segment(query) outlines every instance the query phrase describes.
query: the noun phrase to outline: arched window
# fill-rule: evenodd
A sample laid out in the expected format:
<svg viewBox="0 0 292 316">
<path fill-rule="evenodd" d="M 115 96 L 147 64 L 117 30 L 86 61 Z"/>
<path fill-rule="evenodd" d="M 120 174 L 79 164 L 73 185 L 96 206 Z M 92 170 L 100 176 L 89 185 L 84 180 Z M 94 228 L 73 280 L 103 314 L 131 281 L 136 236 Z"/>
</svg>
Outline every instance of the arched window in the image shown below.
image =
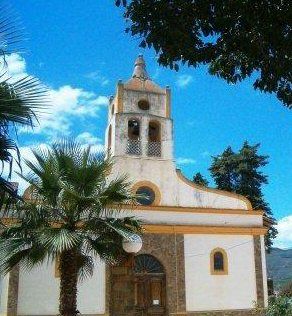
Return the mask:
<svg viewBox="0 0 292 316">
<path fill-rule="evenodd" d="M 142 99 L 138 101 L 138 105 L 139 109 L 144 110 L 144 111 L 149 110 L 150 106 L 149 102 L 147 101 L 149 100 Z"/>
<path fill-rule="evenodd" d="M 140 122 L 136 119 L 130 119 L 128 122 L 128 138 L 132 140 L 139 140 L 140 136 Z"/>
<path fill-rule="evenodd" d="M 227 254 L 224 249 L 219 248 L 215 248 L 217 249 L 212 250 L 210 257 L 211 274 L 216 275 L 227 275 L 228 273 L 228 261 Z"/>
<path fill-rule="evenodd" d="M 156 121 L 151 121 L 149 122 L 149 126 L 148 135 L 149 141 L 154 142 L 160 142 L 161 139 L 160 134 L 160 123 Z"/>
<path fill-rule="evenodd" d="M 148 135 L 148 153 L 147 151 L 148 156 L 153 157 L 161 157 L 161 132 L 160 123 L 156 121 L 151 121 L 149 122 Z"/>
<path fill-rule="evenodd" d="M 146 254 L 143 254 L 135 256 L 134 263 L 134 272 L 137 274 L 147 274 L 160 273 L 164 273 L 164 268 L 162 265 L 154 256 Z"/>
<path fill-rule="evenodd" d="M 111 111 L 111 115 L 113 115 L 115 111 L 115 104 L 112 104 Z"/>
<path fill-rule="evenodd" d="M 141 155 L 142 151 L 141 150 L 140 131 L 140 124 L 139 120 L 135 119 L 130 119 L 128 122 L 128 139 L 127 144 L 126 153 L 130 155 Z"/>
</svg>

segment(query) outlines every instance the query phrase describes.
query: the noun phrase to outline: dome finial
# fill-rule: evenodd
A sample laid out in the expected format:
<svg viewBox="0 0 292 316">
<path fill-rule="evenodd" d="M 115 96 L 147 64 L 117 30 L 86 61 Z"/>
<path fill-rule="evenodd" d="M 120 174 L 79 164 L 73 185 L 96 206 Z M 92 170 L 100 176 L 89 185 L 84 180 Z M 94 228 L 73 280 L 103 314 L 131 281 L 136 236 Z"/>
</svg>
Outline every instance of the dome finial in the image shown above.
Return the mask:
<svg viewBox="0 0 292 316">
<path fill-rule="evenodd" d="M 137 59 L 136 59 L 133 73 L 132 78 L 138 78 L 142 80 L 148 80 L 150 79 L 146 70 L 146 65 L 142 54 L 139 54 Z"/>
</svg>

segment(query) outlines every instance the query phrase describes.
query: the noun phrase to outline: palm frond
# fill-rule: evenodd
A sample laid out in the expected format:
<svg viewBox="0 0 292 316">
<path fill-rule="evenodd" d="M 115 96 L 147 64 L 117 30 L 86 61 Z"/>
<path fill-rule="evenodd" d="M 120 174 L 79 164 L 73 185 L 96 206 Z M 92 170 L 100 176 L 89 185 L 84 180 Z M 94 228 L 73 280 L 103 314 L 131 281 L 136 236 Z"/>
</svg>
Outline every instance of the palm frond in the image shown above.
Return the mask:
<svg viewBox="0 0 292 316">
<path fill-rule="evenodd" d="M 2 206 L 1 213 L 1 217 L 5 217 L 9 216 L 11 212 L 10 209 L 14 207 L 18 201 L 22 201 L 22 197 L 18 195 L 18 184 L 14 182 L 10 182 L 6 180 L 2 177 L 0 177 L 0 205 Z"/>
<path fill-rule="evenodd" d="M 20 50 L 21 49 L 20 44 L 23 40 L 24 36 L 23 28 L 17 14 L 14 13 L 12 9 L 7 3 L 3 2 L 0 6 L 0 55 L 4 56 Z"/>
<path fill-rule="evenodd" d="M 93 275 L 94 267 L 94 262 L 93 257 L 84 253 L 80 253 L 78 257 L 79 278 L 80 281 L 82 281 L 89 277 L 90 277 Z"/>
<path fill-rule="evenodd" d="M 71 249 L 75 249 L 77 247 L 81 245 L 82 238 L 77 231 L 71 231 L 63 227 L 59 228 L 50 227 L 43 229 L 38 238 L 39 243 L 48 250 L 49 253 L 57 253 L 61 254 L 63 252 Z"/>
<path fill-rule="evenodd" d="M 2 164 L 1 167 L 1 174 L 4 170 L 5 163 L 8 163 L 9 166 L 8 179 L 11 177 L 13 160 L 14 161 L 15 159 L 21 171 L 20 160 L 20 153 L 15 141 L 8 137 L 6 134 L 2 134 L 1 136 L 0 134 L 0 160 Z M 12 153 L 12 151 L 16 151 L 16 160 L 14 157 Z"/>
<path fill-rule="evenodd" d="M 40 83 L 38 79 L 28 76 L 12 83 L 7 79 L 1 82 L 0 83 L 0 125 L 8 128 L 10 124 L 16 124 L 25 125 L 33 127 L 35 121 L 37 121 L 37 115 L 41 109 L 49 105 L 48 89 Z"/>
<path fill-rule="evenodd" d="M 108 172 L 113 163 L 108 160 L 104 160 L 100 154 L 92 152 L 90 147 L 85 147 L 72 140 L 63 140 L 46 149 L 33 150 L 33 157 L 25 163 L 31 170 L 29 174 L 21 176 L 30 183 L 32 192 L 37 196 L 24 203 L 18 215 L 14 217 L 18 220 L 10 227 L 6 227 L 0 234 L 0 263 L 2 271 L 8 271 L 13 264 L 20 262 L 29 268 L 42 262 L 46 259 L 51 260 L 58 255 L 63 256 L 72 251 L 80 256 L 78 263 L 80 278 L 84 278 L 92 273 L 94 263 L 93 258 L 98 257 L 109 263 L 117 263 L 126 256 L 122 246 L 123 239 L 128 238 L 134 233 L 141 233 L 140 222 L 132 217 L 122 217 L 118 210 L 106 211 L 109 204 L 117 204 L 132 200 L 130 185 L 125 176 L 109 181 Z"/>
</svg>

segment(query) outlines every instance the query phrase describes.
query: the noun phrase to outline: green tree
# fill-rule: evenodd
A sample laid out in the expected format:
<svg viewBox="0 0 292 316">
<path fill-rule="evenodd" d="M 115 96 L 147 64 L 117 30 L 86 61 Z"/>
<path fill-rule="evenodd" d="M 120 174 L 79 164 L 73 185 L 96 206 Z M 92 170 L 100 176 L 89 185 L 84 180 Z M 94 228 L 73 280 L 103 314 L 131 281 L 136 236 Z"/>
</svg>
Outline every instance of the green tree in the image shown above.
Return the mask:
<svg viewBox="0 0 292 316">
<path fill-rule="evenodd" d="M 261 168 L 268 164 L 268 156 L 263 156 L 258 153 L 261 144 L 250 145 L 246 141 L 238 153 L 233 152 L 232 148 L 229 147 L 220 155 L 213 157 L 213 161 L 210 170 L 212 176 L 218 189 L 226 190 L 240 194 L 248 198 L 250 201 L 254 209 L 259 209 L 264 211 L 266 216 L 271 220 L 274 221 L 271 209 L 265 200 L 262 191 L 262 186 L 268 183 L 268 179 L 266 175 L 262 173 Z M 277 236 L 277 231 L 274 226 L 271 226 L 266 236 L 266 247 L 269 251 L 272 245 L 272 240 Z"/>
<path fill-rule="evenodd" d="M 15 223 L 2 231 L 0 237 L 0 272 L 7 273 L 17 264 L 29 268 L 49 260 L 53 262 L 59 258 L 60 280 L 60 294 L 59 311 L 61 316 L 71 316 L 77 314 L 77 288 L 78 278 L 91 275 L 94 267 L 94 257 L 98 256 L 108 263 L 114 263 L 122 259 L 125 255 L 122 246 L 122 240 L 140 231 L 140 223 L 132 217 L 119 217 L 118 205 L 131 202 L 133 198 L 130 193 L 129 184 L 124 176 L 110 180 L 107 176 L 113 164 L 108 160 L 104 160 L 100 154 L 92 151 L 90 147 L 86 148 L 74 141 L 66 140 L 54 144 L 46 150 L 40 149 L 33 151 L 34 159 L 25 162 L 31 171 L 28 175 L 22 176 L 30 185 L 30 197 L 15 215 Z"/>
<path fill-rule="evenodd" d="M 194 175 L 193 180 L 193 182 L 199 185 L 207 187 L 209 183 L 207 179 L 199 172 L 198 172 Z"/>
<path fill-rule="evenodd" d="M 218 189 L 229 191 L 234 191 L 238 181 L 238 176 L 235 171 L 237 166 L 237 157 L 230 146 L 224 150 L 222 154 L 214 157 L 212 157 L 213 161 L 210 170 Z"/>
<path fill-rule="evenodd" d="M 2 5 L 0 19 L 0 72 L 0 155 L 1 167 L 0 174 L 0 208 L 4 203 L 7 207 L 14 198 L 18 198 L 17 193 L 17 189 L 15 185 L 10 183 L 13 162 L 15 159 L 20 167 L 20 153 L 16 142 L 17 130 L 19 126 L 27 126 L 32 127 L 37 121 L 37 112 L 48 103 L 47 96 L 47 89 L 35 78 L 28 76 L 15 80 L 7 75 L 7 66 L 6 57 L 10 54 L 18 51 L 18 45 L 22 38 L 19 25 L 17 25 L 15 16 L 9 13 L 9 9 Z M 7 176 L 3 177 L 3 171 L 6 171 Z M 5 166 L 7 170 L 4 170 Z"/>
<path fill-rule="evenodd" d="M 292 316 L 292 300 L 287 297 L 283 296 L 279 296 L 277 297 L 271 297 L 269 300 L 268 308 L 266 308 L 256 307 L 254 311 L 253 310 L 252 315 L 256 315 L 275 316 Z"/>
<path fill-rule="evenodd" d="M 268 308 L 266 311 L 266 316 L 292 316 L 292 300 L 287 297 L 280 296 L 272 300 L 270 300 Z"/>
<path fill-rule="evenodd" d="M 291 79 L 292 60 L 291 21 L 291 0 L 262 0 L 258 1 L 248 0 L 221 1 L 207 0 L 114 0 L 118 6 L 123 5 L 125 9 L 124 15 L 128 25 L 127 32 L 139 38 L 141 47 L 153 47 L 158 55 L 158 62 L 164 66 L 168 66 L 177 70 L 180 63 L 195 67 L 201 64 L 208 65 L 210 73 L 219 77 L 230 83 L 237 83 L 252 75 L 255 80 L 253 84 L 254 89 L 270 93 L 275 93 L 279 100 L 289 108 L 292 108 Z"/>
</svg>

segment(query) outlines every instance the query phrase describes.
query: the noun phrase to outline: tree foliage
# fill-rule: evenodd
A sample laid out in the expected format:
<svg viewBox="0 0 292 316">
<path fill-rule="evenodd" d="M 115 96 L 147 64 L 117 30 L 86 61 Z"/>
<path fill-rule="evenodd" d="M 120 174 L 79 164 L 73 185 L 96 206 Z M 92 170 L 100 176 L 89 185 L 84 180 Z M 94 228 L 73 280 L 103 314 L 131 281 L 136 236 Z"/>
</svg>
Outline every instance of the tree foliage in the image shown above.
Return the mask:
<svg viewBox="0 0 292 316">
<path fill-rule="evenodd" d="M 236 153 L 229 147 L 220 155 L 213 157 L 213 161 L 210 170 L 212 176 L 218 189 L 226 190 L 240 194 L 248 198 L 254 209 L 263 210 L 268 218 L 274 221 L 272 212 L 270 206 L 265 200 L 262 191 L 262 186 L 268 183 L 268 177 L 260 169 L 268 164 L 268 156 L 260 155 L 258 152 L 261 144 L 251 145 L 247 142 L 245 142 L 240 150 Z M 275 227 L 271 226 L 266 237 L 266 247 L 269 251 L 272 245 L 272 239 L 276 237 L 277 231 Z"/>
<path fill-rule="evenodd" d="M 193 182 L 196 184 L 207 187 L 209 183 L 207 179 L 199 172 L 198 172 L 194 175 L 193 179 Z"/>
<path fill-rule="evenodd" d="M 268 308 L 265 312 L 265 315 L 268 316 L 292 316 L 292 304 L 291 299 L 290 299 L 287 297 L 280 296 L 269 302 L 269 304 Z"/>
<path fill-rule="evenodd" d="M 42 149 L 34 150 L 32 159 L 26 160 L 26 164 L 30 169 L 30 173 L 22 176 L 30 185 L 29 192 L 27 199 L 20 207 L 19 211 L 10 211 L 13 223 L 8 226 L 4 227 L 0 235 L 0 272 L 7 273 L 17 264 L 29 269 L 41 263 L 60 261 L 60 316 L 72 316 L 77 314 L 77 284 L 78 278 L 83 278 L 91 275 L 94 267 L 94 258 L 98 257 L 110 264 L 115 263 L 126 256 L 121 245 L 124 238 L 130 238 L 133 233 L 140 233 L 140 224 L 135 218 L 119 216 L 119 204 L 130 203 L 134 200 L 130 192 L 129 184 L 124 176 L 111 179 L 107 176 L 112 167 L 112 163 L 99 154 L 92 151 L 90 147 L 85 147 L 76 142 L 69 140 L 65 140 L 54 144 L 46 150 Z"/>
<path fill-rule="evenodd" d="M 8 207 L 12 201 L 19 198 L 17 194 L 17 187 L 9 182 L 11 175 L 13 162 L 16 160 L 20 168 L 20 154 L 16 140 L 18 126 L 27 126 L 32 127 L 37 120 L 38 111 L 48 103 L 47 96 L 47 89 L 35 78 L 28 76 L 16 80 L 8 76 L 8 67 L 6 58 L 10 54 L 19 51 L 19 44 L 23 38 L 21 28 L 15 15 L 11 13 L 8 7 L 0 3 L 0 163 L 1 161 L 0 171 L 1 175 L 0 180 L 0 207 L 4 206 Z M 7 174 L 5 178 L 3 172 Z"/>
<path fill-rule="evenodd" d="M 220 1 L 208 0 L 130 0 L 126 1 L 116 0 L 116 5 L 125 7 L 124 17 L 128 23 L 127 32 L 141 39 L 140 47 L 153 47 L 158 55 L 159 64 L 178 70 L 180 63 L 196 67 L 201 64 L 208 65 L 210 73 L 219 77 L 230 83 L 237 83 L 253 75 L 254 80 L 253 87 L 261 91 L 276 94 L 277 98 L 288 108 L 292 108 L 291 79 L 292 60 L 291 1 L 287 0 L 263 0 L 259 1 L 247 0 L 224 0 Z"/>
<path fill-rule="evenodd" d="M 286 285 L 285 283 L 281 289 L 280 294 L 281 296 L 285 296 L 291 298 L 292 298 L 292 281 L 287 282 Z"/>
</svg>

